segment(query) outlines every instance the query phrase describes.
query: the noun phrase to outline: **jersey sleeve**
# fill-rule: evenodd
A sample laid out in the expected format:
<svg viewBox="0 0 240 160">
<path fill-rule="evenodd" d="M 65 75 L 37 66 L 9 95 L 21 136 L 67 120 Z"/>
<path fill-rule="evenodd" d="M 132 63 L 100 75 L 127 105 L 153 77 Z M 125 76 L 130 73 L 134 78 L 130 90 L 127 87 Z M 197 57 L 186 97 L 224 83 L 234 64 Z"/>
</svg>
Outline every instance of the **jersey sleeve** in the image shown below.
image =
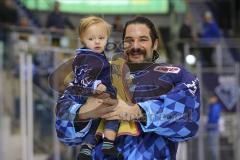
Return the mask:
<svg viewBox="0 0 240 160">
<path fill-rule="evenodd" d="M 155 99 L 142 102 L 139 102 L 138 105 L 145 111 L 146 115 L 146 123 L 140 123 L 142 128 L 143 132 L 154 132 L 157 134 L 164 136 L 173 141 L 182 141 L 186 140 L 195 135 L 198 129 L 198 123 L 200 115 L 199 113 L 200 103 L 200 99 L 199 80 L 194 76 L 183 68 L 181 68 L 180 72 L 174 78 L 179 80 L 176 82 L 175 87 L 166 94 L 162 95 Z"/>
<path fill-rule="evenodd" d="M 80 122 L 76 121 L 76 117 L 79 109 L 85 102 L 86 97 L 83 97 L 77 93 L 75 86 L 71 86 L 67 87 L 63 94 L 58 98 L 56 110 L 56 121 L 55 125 L 57 133 L 58 139 L 65 144 L 70 145 L 76 145 L 81 143 L 83 139 L 83 138 L 88 132 L 90 128 L 91 124 L 91 119 L 88 123 L 84 122 Z M 80 125 L 83 124 L 85 125 L 80 128 L 82 129 L 79 129 L 79 125 Z"/>
<path fill-rule="evenodd" d="M 79 55 L 74 58 L 72 66 L 74 74 L 74 78 L 73 80 L 59 97 L 57 102 L 56 113 L 56 123 L 55 123 L 58 139 L 62 142 L 68 145 L 77 145 L 81 143 L 84 137 L 88 132 L 92 123 L 92 119 L 86 122 L 82 122 L 76 121 L 77 114 L 82 105 L 86 102 L 87 98 L 93 94 L 94 88 L 100 82 L 96 79 L 102 68 L 101 62 L 97 58 L 84 55 Z M 93 64 L 98 64 L 98 67 L 97 67 Z"/>
</svg>

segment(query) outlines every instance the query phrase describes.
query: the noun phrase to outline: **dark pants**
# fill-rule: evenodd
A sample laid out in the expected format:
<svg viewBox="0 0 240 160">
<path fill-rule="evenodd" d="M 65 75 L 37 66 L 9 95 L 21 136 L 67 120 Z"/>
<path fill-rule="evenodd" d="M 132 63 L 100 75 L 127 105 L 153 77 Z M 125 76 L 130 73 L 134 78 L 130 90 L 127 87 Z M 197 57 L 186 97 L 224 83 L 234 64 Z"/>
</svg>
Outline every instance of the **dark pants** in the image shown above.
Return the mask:
<svg viewBox="0 0 240 160">
<path fill-rule="evenodd" d="M 201 52 L 200 57 L 202 65 L 203 66 L 209 67 L 213 67 L 214 66 L 213 59 L 213 54 L 215 50 L 215 48 L 213 47 L 208 47 L 204 48 L 201 48 Z"/>
<path fill-rule="evenodd" d="M 89 131 L 89 132 L 84 139 L 84 142 L 88 144 L 95 145 L 97 144 L 97 140 L 95 134 L 100 123 L 101 119 L 95 119 L 94 121 L 93 119 L 92 125 Z M 105 129 L 107 129 L 117 132 L 119 127 L 120 122 L 117 120 L 114 120 L 110 121 L 106 121 L 105 126 L 104 130 Z"/>
</svg>

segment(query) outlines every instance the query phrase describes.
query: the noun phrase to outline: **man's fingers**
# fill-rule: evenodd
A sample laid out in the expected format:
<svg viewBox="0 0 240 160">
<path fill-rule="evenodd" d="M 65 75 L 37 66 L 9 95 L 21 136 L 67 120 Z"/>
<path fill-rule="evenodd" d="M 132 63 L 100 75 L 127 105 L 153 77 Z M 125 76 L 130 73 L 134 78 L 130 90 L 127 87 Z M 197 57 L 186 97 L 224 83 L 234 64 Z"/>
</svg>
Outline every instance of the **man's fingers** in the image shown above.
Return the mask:
<svg viewBox="0 0 240 160">
<path fill-rule="evenodd" d="M 110 96 L 110 94 L 106 93 L 100 93 L 102 94 L 98 94 L 94 95 L 95 98 L 104 99 L 111 97 Z"/>
<path fill-rule="evenodd" d="M 118 103 L 118 100 L 116 99 L 107 98 L 103 100 L 103 103 L 110 105 L 114 105 Z"/>
<path fill-rule="evenodd" d="M 102 117 L 101 115 L 101 118 L 106 119 L 117 115 L 116 114 L 115 112 L 111 112 L 106 114 L 105 113 Z"/>
<path fill-rule="evenodd" d="M 100 108 L 98 112 L 100 117 L 102 117 L 102 116 L 113 112 L 114 110 L 115 109 L 111 106 L 108 106 L 104 105 L 106 106 L 102 106 L 101 110 Z"/>
<path fill-rule="evenodd" d="M 120 117 L 116 115 L 115 116 L 109 117 L 104 120 L 120 120 Z"/>
<path fill-rule="evenodd" d="M 111 112 L 100 117 L 107 120 L 116 120 L 114 119 L 119 120 L 124 120 L 128 121 L 133 120 L 135 119 L 136 115 L 130 114 L 127 112 L 119 113 L 115 111 L 116 112 Z"/>
<path fill-rule="evenodd" d="M 100 109 L 96 110 L 91 110 L 84 113 L 81 113 L 82 117 L 86 116 L 90 118 L 98 118 L 109 113 L 113 112 L 113 110 L 111 106 L 107 106 L 109 107 L 101 107 Z"/>
</svg>

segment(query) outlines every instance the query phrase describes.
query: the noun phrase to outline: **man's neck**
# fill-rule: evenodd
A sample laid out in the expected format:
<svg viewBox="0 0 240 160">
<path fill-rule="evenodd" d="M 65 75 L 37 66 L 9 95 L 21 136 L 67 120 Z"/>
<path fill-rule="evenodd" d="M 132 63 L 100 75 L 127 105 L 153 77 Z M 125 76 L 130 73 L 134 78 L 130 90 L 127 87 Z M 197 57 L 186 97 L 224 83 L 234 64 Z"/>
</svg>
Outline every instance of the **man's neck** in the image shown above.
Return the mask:
<svg viewBox="0 0 240 160">
<path fill-rule="evenodd" d="M 149 62 L 137 63 L 128 62 L 127 64 L 130 70 L 130 72 L 135 72 L 136 71 L 143 70 L 154 64 L 153 62 Z"/>
</svg>

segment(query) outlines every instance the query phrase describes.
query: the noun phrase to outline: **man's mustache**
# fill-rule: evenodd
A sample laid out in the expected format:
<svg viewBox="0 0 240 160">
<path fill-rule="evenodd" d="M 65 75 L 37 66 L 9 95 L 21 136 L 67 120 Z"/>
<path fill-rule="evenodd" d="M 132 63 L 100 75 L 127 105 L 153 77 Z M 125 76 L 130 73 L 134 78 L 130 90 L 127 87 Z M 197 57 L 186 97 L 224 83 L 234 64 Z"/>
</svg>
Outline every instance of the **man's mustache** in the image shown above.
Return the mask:
<svg viewBox="0 0 240 160">
<path fill-rule="evenodd" d="M 132 55 L 137 54 L 144 55 L 145 57 L 146 53 L 146 50 L 141 48 L 131 48 L 127 50 L 126 51 L 127 56 L 128 55 Z"/>
</svg>

